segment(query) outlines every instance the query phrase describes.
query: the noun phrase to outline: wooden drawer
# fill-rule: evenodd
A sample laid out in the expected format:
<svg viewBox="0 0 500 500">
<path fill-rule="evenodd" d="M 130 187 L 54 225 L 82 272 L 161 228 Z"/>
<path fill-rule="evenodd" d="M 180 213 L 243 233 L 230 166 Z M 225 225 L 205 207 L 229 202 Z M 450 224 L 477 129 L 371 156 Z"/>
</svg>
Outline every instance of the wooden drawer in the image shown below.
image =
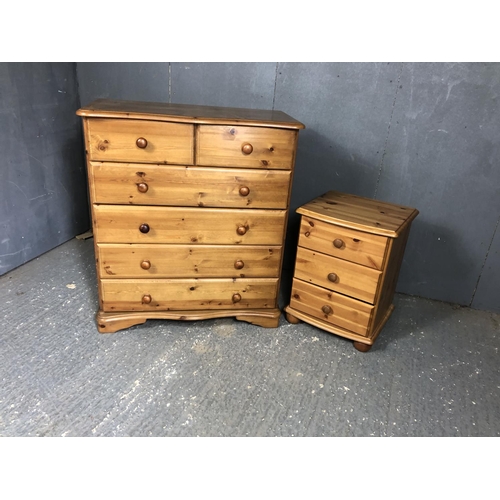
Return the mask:
<svg viewBox="0 0 500 500">
<path fill-rule="evenodd" d="M 110 280 L 106 279 L 101 280 L 101 293 L 103 301 L 103 310 L 109 312 L 113 311 L 190 310 L 215 309 L 276 308 L 277 279 L 263 279 L 209 279 L 205 280 L 189 279 L 173 279 Z"/>
<path fill-rule="evenodd" d="M 101 119 L 95 118 L 88 121 L 89 148 L 89 160 L 140 162 L 138 163 L 160 163 L 193 164 L 194 125 L 142 120 Z M 138 147 L 139 138 L 146 140 L 145 147 Z"/>
<path fill-rule="evenodd" d="M 325 289 L 321 287 L 304 282 L 294 277 L 292 287 L 290 305 L 292 308 L 307 314 L 326 322 L 354 332 L 364 336 L 368 335 L 368 329 L 373 312 L 374 306 L 365 303 Z"/>
<path fill-rule="evenodd" d="M 300 247 L 297 250 L 295 273 L 297 278 L 323 287 L 373 304 L 375 300 L 382 273 L 379 271 L 340 259 L 307 249 Z"/>
<path fill-rule="evenodd" d="M 261 170 L 171 166 L 90 162 L 90 168 L 93 181 L 94 199 L 96 203 L 148 205 L 196 206 L 205 207 L 265 208 L 283 209 L 287 207 L 290 178 L 291 171 L 279 171 Z"/>
<path fill-rule="evenodd" d="M 342 227 L 324 222 L 304 216 L 301 217 L 300 233 L 298 245 L 307 248 L 379 270 L 383 270 L 384 260 L 388 238 Z"/>
<path fill-rule="evenodd" d="M 198 245 L 167 245 L 159 244 L 155 245 L 141 244 L 128 245 L 118 244 L 97 244 L 99 273 L 101 277 L 110 278 L 233 278 L 278 277 L 281 257 L 281 247 L 221 245 L 216 246 Z"/>
<path fill-rule="evenodd" d="M 291 169 L 293 165 L 297 131 L 258 127 L 207 125 L 199 125 L 197 131 L 196 154 L 196 164 L 201 165 L 208 165 L 230 167 L 237 167 L 273 169 Z"/>
<path fill-rule="evenodd" d="M 170 207 L 148 207 L 113 205 L 96 205 L 94 207 L 94 229 L 96 241 L 100 243 L 137 243 L 218 244 L 273 245 L 282 245 L 284 224 L 286 211 L 271 210 L 190 208 Z"/>
</svg>

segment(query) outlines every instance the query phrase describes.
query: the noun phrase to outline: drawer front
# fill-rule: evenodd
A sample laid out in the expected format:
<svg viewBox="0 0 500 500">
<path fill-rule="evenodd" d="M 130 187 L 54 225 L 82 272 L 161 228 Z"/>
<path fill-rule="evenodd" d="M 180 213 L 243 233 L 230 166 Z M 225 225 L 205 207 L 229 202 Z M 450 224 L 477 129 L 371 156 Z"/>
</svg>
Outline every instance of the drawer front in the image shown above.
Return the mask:
<svg viewBox="0 0 500 500">
<path fill-rule="evenodd" d="M 194 126 L 189 124 L 183 124 L 141 120 L 115 119 L 97 119 L 90 119 L 88 123 L 89 155 L 90 160 L 139 162 L 140 163 L 159 163 L 192 164 L 194 147 Z"/>
<path fill-rule="evenodd" d="M 298 245 L 307 248 L 379 270 L 383 268 L 388 238 L 345 228 L 313 219 L 302 215 L 301 220 L 299 241 Z"/>
<path fill-rule="evenodd" d="M 147 243 L 208 244 L 282 245 L 284 224 L 286 211 L 271 210 L 190 208 L 168 207 L 140 207 L 113 205 L 96 205 L 94 207 L 94 229 L 96 241 L 100 243 Z"/>
<path fill-rule="evenodd" d="M 141 244 L 128 245 L 112 244 L 97 244 L 99 275 L 104 278 L 235 278 L 278 277 L 281 257 L 281 247 L 249 246 L 168 245 L 159 244 L 155 245 Z"/>
<path fill-rule="evenodd" d="M 373 311 L 375 307 L 365 303 L 336 293 L 315 285 L 310 284 L 294 278 L 292 286 L 290 305 L 293 308 L 329 323 L 362 335 L 368 336 L 368 329 Z"/>
<path fill-rule="evenodd" d="M 286 209 L 287 205 L 291 171 L 281 171 L 170 166 L 106 163 L 91 162 L 90 167 L 94 185 L 94 202 L 113 204 L 160 205 L 183 206 Z"/>
<path fill-rule="evenodd" d="M 373 304 L 375 301 L 377 291 L 382 272 L 379 271 L 307 249 L 300 247 L 297 250 L 295 270 L 295 276 L 303 281 L 310 282 L 323 287 Z"/>
<path fill-rule="evenodd" d="M 189 279 L 172 280 L 168 279 L 114 280 L 102 279 L 100 283 L 104 311 L 138 311 L 226 309 L 267 308 L 276 308 L 277 286 L 278 279 L 266 279 L 209 279 L 205 280 Z"/>
<path fill-rule="evenodd" d="M 208 165 L 230 167 L 237 167 L 273 169 L 291 169 L 293 164 L 297 132 L 288 130 L 256 127 L 200 125 L 197 130 L 196 163 L 200 165 Z"/>
</svg>

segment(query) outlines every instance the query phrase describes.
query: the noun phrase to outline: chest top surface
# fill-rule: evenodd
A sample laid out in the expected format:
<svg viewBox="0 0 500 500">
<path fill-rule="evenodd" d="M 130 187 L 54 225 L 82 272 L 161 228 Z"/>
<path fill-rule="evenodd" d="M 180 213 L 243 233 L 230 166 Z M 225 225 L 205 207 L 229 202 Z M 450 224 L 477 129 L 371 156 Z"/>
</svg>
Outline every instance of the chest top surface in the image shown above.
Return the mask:
<svg viewBox="0 0 500 500">
<path fill-rule="evenodd" d="M 419 213 L 417 209 L 334 191 L 330 191 L 297 209 L 298 213 L 329 223 L 374 234 L 396 238 L 401 232 Z"/>
<path fill-rule="evenodd" d="M 84 117 L 103 118 L 116 118 L 163 121 L 170 122 L 221 125 L 240 125 L 281 128 L 298 130 L 305 128 L 305 125 L 281 111 L 193 105 L 181 104 L 103 99 L 98 99 L 77 111 L 77 115 Z"/>
</svg>

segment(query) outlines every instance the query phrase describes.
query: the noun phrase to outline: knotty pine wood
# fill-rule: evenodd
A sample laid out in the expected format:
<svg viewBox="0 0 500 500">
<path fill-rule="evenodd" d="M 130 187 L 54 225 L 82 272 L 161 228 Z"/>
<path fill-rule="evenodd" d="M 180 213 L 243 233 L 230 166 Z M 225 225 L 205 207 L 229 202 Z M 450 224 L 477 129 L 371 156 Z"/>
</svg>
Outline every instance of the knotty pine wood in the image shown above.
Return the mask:
<svg viewBox="0 0 500 500">
<path fill-rule="evenodd" d="M 173 243 L 186 244 L 195 243 L 199 244 L 272 245 L 283 246 L 283 227 L 286 211 L 281 210 L 223 209 L 141 206 L 101 205 L 95 204 L 94 234 L 98 243 Z M 150 229 L 148 233 L 143 233 L 138 229 L 142 224 L 148 224 Z M 241 226 L 247 232 L 241 236 L 237 231 Z"/>
<path fill-rule="evenodd" d="M 254 279 L 138 279 L 134 280 L 128 279 L 117 280 L 101 279 L 101 287 L 105 312 L 120 311 L 132 311 L 222 309 L 276 308 L 277 279 L 271 278 Z M 151 303 L 145 303 L 143 298 L 146 294 L 151 297 Z M 240 300 L 235 299 L 236 294 Z"/>
<path fill-rule="evenodd" d="M 278 111 L 248 110 L 106 100 L 98 100 L 77 112 L 83 119 L 96 259 L 99 295 L 98 330 L 104 334 L 145 322 L 148 318 L 189 320 L 228 317 L 269 328 L 277 327 L 279 322 L 278 293 L 297 142 L 297 131 L 305 125 Z M 252 299 L 251 307 L 246 302 L 251 294 L 225 308 L 170 311 L 157 304 L 154 310 L 149 305 L 153 300 L 142 303 L 138 310 L 109 312 L 109 295 L 104 295 L 105 282 L 116 282 L 110 285 L 115 292 L 119 292 L 119 285 L 130 287 L 127 280 L 144 284 L 147 278 L 135 276 L 135 260 L 128 261 L 118 248 L 151 247 L 156 261 L 140 271 L 157 272 L 153 281 L 171 281 L 174 294 L 180 278 L 170 278 L 171 266 L 166 271 L 167 259 L 160 256 L 160 249 L 176 246 L 178 250 L 190 246 L 201 251 L 213 243 L 219 253 L 210 250 L 198 264 L 188 259 L 176 266 L 176 272 L 215 274 L 228 283 L 249 278 L 256 287 L 251 289 L 259 298 Z M 239 168 L 237 162 L 222 168 L 211 164 L 197 167 L 195 142 L 198 129 L 205 125 L 235 126 L 263 128 L 274 138 L 285 137 L 279 129 L 284 129 L 293 140 L 292 149 L 281 167 L 275 163 L 266 169 L 263 160 L 255 170 L 245 163 Z M 186 155 L 180 126 L 184 124 L 193 128 L 191 151 Z M 227 261 L 237 247 L 246 260 L 243 269 Z M 178 142 L 181 158 L 178 162 L 168 147 L 169 136 Z M 105 266 L 100 261 L 100 251 L 109 246 L 113 270 L 107 259 Z M 256 152 L 262 139 L 262 129 L 248 135 L 257 139 Z M 278 139 L 279 151 L 271 159 L 273 163 L 286 149 Z M 140 233 L 138 224 L 151 224 L 150 232 Z M 93 124 L 97 126 L 104 137 L 89 134 Z M 137 139 L 146 135 L 147 147 L 140 149 Z M 108 273 L 108 272 L 130 273 L 130 278 L 117 277 Z M 215 279 L 202 278 L 204 290 Z M 161 123 L 174 126 L 172 135 Z M 151 128 L 142 129 L 143 122 L 152 122 Z M 266 284 L 266 279 L 274 279 L 274 285 Z M 157 138 L 154 131 L 166 131 Z M 117 153 L 112 145 L 121 144 Z M 100 120 L 107 120 L 103 129 Z M 259 300 L 266 303 L 259 308 Z M 187 132 L 185 139 L 191 139 Z"/>
<path fill-rule="evenodd" d="M 297 209 L 298 213 L 332 224 L 365 232 L 394 238 L 398 236 L 398 233 L 418 215 L 418 210 L 412 208 L 334 191 L 330 191 Z"/>
<path fill-rule="evenodd" d="M 127 244 L 99 244 L 97 244 L 99 273 L 99 277 L 116 279 L 125 278 L 239 278 L 279 277 L 280 271 L 281 246 L 251 246 L 225 245 L 209 246 L 205 245 Z M 149 263 L 149 268 L 143 269 L 140 264 L 145 261 Z"/>
<path fill-rule="evenodd" d="M 142 120 L 98 119 L 91 119 L 89 123 L 89 140 L 88 151 L 90 160 L 135 162 L 140 163 L 154 163 L 193 164 L 194 160 L 193 153 L 194 125 Z M 138 147 L 136 142 L 140 138 L 147 139 L 147 146 L 143 148 Z"/>
<path fill-rule="evenodd" d="M 388 243 L 388 238 L 356 230 L 353 230 L 318 220 L 314 218 L 302 215 L 300 225 L 300 232 L 298 245 L 303 247 L 330 255 L 375 269 L 380 270 L 383 268 L 384 260 Z M 332 243 L 337 239 L 341 239 L 344 243 L 341 248 L 336 248 Z"/>
<path fill-rule="evenodd" d="M 366 303 L 331 291 L 295 278 L 293 278 L 290 305 L 291 309 L 301 311 L 330 324 L 336 325 L 354 332 L 363 336 L 368 336 L 368 327 L 375 306 Z M 330 314 L 325 314 L 322 310 L 323 306 L 330 306 L 333 312 Z"/>
<path fill-rule="evenodd" d="M 256 168 L 271 169 L 292 169 L 296 144 L 297 132 L 293 131 L 276 129 L 269 129 L 257 127 L 206 125 L 197 127 L 196 144 L 196 164 L 208 166 Z M 250 154 L 246 154 L 241 150 L 245 144 L 250 144 L 253 149 Z"/>
<path fill-rule="evenodd" d="M 264 110 L 241 108 L 207 106 L 180 104 L 105 99 L 98 99 L 76 111 L 78 115 L 83 117 L 106 118 L 115 118 L 135 120 L 142 119 L 180 123 L 234 125 L 257 126 L 261 127 L 291 129 L 299 130 L 305 128 L 305 125 L 283 112 L 276 110 Z"/>
<path fill-rule="evenodd" d="M 300 247 L 297 250 L 295 269 L 295 277 L 304 281 L 318 285 L 337 292 L 374 304 L 379 283 L 382 273 L 373 269 L 307 249 Z M 333 282 L 327 277 L 333 272 L 336 276 L 336 280 Z"/>
<path fill-rule="evenodd" d="M 96 203 L 110 204 L 157 205 L 203 207 L 286 209 L 288 200 L 288 191 L 291 175 L 291 171 L 215 168 L 188 166 L 175 166 L 113 163 L 107 162 L 90 162 L 91 176 L 94 187 L 94 198 Z M 137 186 L 142 183 L 147 185 L 147 192 L 140 192 Z M 239 191 L 243 188 L 248 188 L 248 195 L 242 195 Z"/>
</svg>

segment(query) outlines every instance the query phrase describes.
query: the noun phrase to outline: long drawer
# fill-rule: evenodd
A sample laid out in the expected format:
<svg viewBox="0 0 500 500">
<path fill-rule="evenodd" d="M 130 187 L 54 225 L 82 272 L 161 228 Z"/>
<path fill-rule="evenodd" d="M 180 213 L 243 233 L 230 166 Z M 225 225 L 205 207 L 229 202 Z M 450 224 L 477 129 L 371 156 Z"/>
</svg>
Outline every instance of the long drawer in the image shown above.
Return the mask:
<svg viewBox="0 0 500 500">
<path fill-rule="evenodd" d="M 185 124 L 143 120 L 107 119 L 94 118 L 88 121 L 89 159 L 91 160 L 157 163 L 192 164 L 194 160 L 193 156 L 194 148 L 194 126 L 190 124 Z"/>
<path fill-rule="evenodd" d="M 216 168 L 185 166 L 169 166 L 91 162 L 90 167 L 93 180 L 94 202 L 108 204 L 159 205 L 175 206 L 285 209 L 287 206 L 291 171 Z"/>
<path fill-rule="evenodd" d="M 120 311 L 201 310 L 208 309 L 276 308 L 276 300 L 278 279 L 206 279 L 202 280 L 192 279 L 179 279 L 175 280 L 165 279 L 116 280 L 106 279 L 101 280 L 101 293 L 103 301 L 103 308 L 105 312 Z"/>
<path fill-rule="evenodd" d="M 296 259 L 295 274 L 297 278 L 323 287 L 373 304 L 375 299 L 382 273 L 376 270 L 304 248 L 298 246 Z"/>
<path fill-rule="evenodd" d="M 274 169 L 292 169 L 297 135 L 296 131 L 259 127 L 211 125 L 198 125 L 197 130 L 196 153 L 196 165 Z"/>
<path fill-rule="evenodd" d="M 379 270 L 383 268 L 385 254 L 388 242 L 388 238 L 330 224 L 304 216 L 302 216 L 300 228 L 299 245 L 314 250 L 346 260 Z"/>
<path fill-rule="evenodd" d="M 201 245 L 193 245 L 135 244 L 131 245 L 119 244 L 102 244 L 97 244 L 99 275 L 106 278 L 231 278 L 278 277 L 281 257 L 281 247 L 277 246 L 268 247 L 264 246 L 219 245 L 215 246 Z"/>
<path fill-rule="evenodd" d="M 293 278 L 290 305 L 293 308 L 334 325 L 338 326 L 365 336 L 368 334 L 368 327 L 375 307 L 365 303 L 328 290 L 318 286 Z"/>
<path fill-rule="evenodd" d="M 141 207 L 117 205 L 96 205 L 94 207 L 94 228 L 96 241 L 100 243 L 146 243 L 213 244 L 282 245 L 284 222 L 286 211 L 273 210 L 189 208 L 173 207 Z"/>
</svg>

